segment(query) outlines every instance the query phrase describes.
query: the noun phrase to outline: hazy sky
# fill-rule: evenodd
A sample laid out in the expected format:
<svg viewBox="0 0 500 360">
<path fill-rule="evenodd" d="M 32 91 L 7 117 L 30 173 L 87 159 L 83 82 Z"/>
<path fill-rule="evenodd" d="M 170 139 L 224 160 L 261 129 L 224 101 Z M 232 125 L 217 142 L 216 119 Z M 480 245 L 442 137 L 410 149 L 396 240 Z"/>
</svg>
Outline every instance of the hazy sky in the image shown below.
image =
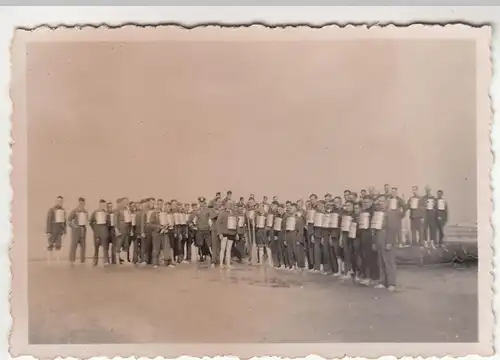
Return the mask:
<svg viewBox="0 0 500 360">
<path fill-rule="evenodd" d="M 408 197 L 413 184 L 443 189 L 450 205 L 451 223 L 474 222 L 476 218 L 475 97 L 475 50 L 473 42 L 462 41 L 398 40 L 279 42 L 117 42 L 43 43 L 29 45 L 27 59 L 29 170 L 28 184 L 30 233 L 42 233 L 46 210 L 57 195 L 65 196 L 68 209 L 74 207 L 78 196 L 86 197 L 92 210 L 99 198 L 112 199 L 127 195 L 133 199 L 152 196 L 193 201 L 199 195 L 212 197 L 216 191 L 233 190 L 236 196 L 254 193 L 259 197 L 277 195 L 282 199 L 305 197 L 311 192 L 340 194 L 346 186 L 357 191 L 372 184 L 380 188 L 385 182 L 396 186 Z"/>
</svg>

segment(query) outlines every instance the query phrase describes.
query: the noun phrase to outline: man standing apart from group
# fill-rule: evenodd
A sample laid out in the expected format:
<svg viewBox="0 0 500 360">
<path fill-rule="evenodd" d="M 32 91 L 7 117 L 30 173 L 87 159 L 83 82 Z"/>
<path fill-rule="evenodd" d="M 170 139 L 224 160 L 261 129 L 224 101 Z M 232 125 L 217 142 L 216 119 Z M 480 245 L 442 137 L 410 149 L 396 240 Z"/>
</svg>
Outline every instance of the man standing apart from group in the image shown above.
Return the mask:
<svg viewBox="0 0 500 360">
<path fill-rule="evenodd" d="M 56 260 L 60 260 L 60 252 L 62 245 L 62 238 L 66 233 L 66 217 L 65 210 L 63 207 L 63 196 L 58 196 L 56 200 L 55 206 L 51 207 L 48 211 L 46 219 L 46 234 L 48 239 L 47 256 L 47 261 L 50 263 L 52 260 L 53 251 L 56 250 Z"/>
</svg>

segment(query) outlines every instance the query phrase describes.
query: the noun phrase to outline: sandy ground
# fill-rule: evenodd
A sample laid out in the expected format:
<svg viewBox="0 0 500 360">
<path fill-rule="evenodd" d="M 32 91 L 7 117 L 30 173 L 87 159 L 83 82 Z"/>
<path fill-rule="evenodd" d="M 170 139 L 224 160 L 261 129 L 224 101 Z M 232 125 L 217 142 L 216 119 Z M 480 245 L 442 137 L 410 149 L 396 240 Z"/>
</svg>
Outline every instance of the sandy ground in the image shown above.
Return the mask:
<svg viewBox="0 0 500 360">
<path fill-rule="evenodd" d="M 252 267 L 241 265 L 231 270 L 209 269 L 204 265 L 186 264 L 173 268 L 136 268 L 131 265 L 93 268 L 88 264 L 71 267 L 65 263 L 48 265 L 40 261 L 29 261 L 29 338 L 31 344 L 86 343 L 249 342 L 477 342 L 477 268 L 455 269 L 449 266 L 405 267 L 399 270 L 400 291 L 396 293 L 353 285 L 350 281 L 343 282 L 331 276 Z"/>
</svg>

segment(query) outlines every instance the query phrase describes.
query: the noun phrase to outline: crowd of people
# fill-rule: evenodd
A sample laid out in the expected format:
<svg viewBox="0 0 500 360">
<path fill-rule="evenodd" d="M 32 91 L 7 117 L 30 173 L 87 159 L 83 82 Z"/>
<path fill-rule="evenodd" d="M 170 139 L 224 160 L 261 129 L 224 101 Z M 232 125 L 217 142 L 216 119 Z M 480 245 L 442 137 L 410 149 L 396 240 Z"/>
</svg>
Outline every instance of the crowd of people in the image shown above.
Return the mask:
<svg viewBox="0 0 500 360">
<path fill-rule="evenodd" d="M 46 222 L 46 231 L 48 239 L 48 261 L 53 261 L 52 254 L 61 250 L 64 235 L 70 230 L 69 260 L 72 264 L 76 262 L 77 248 L 80 247 L 80 262 L 86 262 L 86 236 L 88 228 L 92 229 L 94 246 L 93 261 L 95 266 L 102 257 L 104 265 L 121 264 L 127 261 L 138 265 L 165 266 L 171 267 L 183 262 L 210 262 L 210 266 L 231 267 L 233 261 L 293 270 L 308 270 L 355 280 L 364 285 L 373 285 L 394 290 L 396 286 L 396 266 L 393 248 L 397 246 L 441 246 L 444 238 L 444 228 L 448 218 L 448 205 L 440 189 L 435 197 L 427 186 L 422 197 L 417 186 L 412 187 L 412 196 L 407 200 L 398 195 L 398 189 L 386 184 L 382 193 L 372 187 L 358 193 L 345 189 L 343 197 L 326 194 L 322 200 L 314 193 L 306 200 L 280 202 L 276 196 L 269 200 L 265 195 L 260 203 L 254 195 L 234 201 L 232 191 L 227 191 L 225 198 L 219 193 L 210 201 L 201 196 L 196 203 L 183 203 L 176 200 L 166 201 L 154 198 L 132 201 L 125 197 L 116 200 L 116 205 L 101 198 L 96 210 L 90 213 L 86 209 L 85 198 L 79 198 L 77 207 L 66 215 L 61 195 L 56 200 L 56 204 L 48 210 Z M 401 235 L 402 221 L 408 214 L 410 222 L 409 244 Z"/>
</svg>

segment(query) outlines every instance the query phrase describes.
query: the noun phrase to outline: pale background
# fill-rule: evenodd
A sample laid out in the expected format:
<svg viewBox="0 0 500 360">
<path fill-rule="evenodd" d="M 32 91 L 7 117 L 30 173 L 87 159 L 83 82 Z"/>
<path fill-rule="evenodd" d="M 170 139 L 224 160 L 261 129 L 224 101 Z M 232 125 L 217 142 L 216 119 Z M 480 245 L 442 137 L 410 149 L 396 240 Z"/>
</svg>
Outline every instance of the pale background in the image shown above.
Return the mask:
<svg viewBox="0 0 500 360">
<path fill-rule="evenodd" d="M 346 186 L 357 191 L 372 184 L 379 187 L 388 181 L 408 197 L 412 184 L 443 189 L 450 205 L 452 223 L 474 223 L 476 219 L 475 49 L 474 42 L 417 40 L 366 40 L 362 41 L 283 42 L 208 42 L 66 43 L 29 45 L 27 56 L 28 188 L 30 258 L 41 256 L 46 245 L 44 227 L 46 211 L 58 194 L 65 197 L 68 210 L 75 206 L 77 197 L 87 197 L 89 209 L 94 209 L 99 198 L 114 199 L 126 195 L 134 199 L 153 195 L 192 201 L 199 195 L 212 196 L 218 190 L 232 189 L 236 196 L 256 193 L 258 197 L 277 194 L 281 199 L 305 197 L 313 190 L 321 195 L 328 191 L 339 195 Z"/>
</svg>

